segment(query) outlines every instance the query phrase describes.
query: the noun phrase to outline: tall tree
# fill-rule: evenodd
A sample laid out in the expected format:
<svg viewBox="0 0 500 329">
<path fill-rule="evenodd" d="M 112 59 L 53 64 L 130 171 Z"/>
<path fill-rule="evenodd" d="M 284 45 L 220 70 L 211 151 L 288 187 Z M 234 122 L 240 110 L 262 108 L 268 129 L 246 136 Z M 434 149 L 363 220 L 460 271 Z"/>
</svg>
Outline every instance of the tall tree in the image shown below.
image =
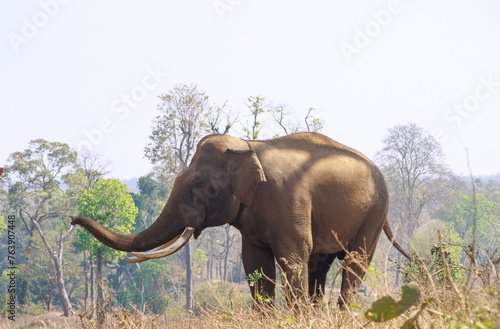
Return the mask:
<svg viewBox="0 0 500 329">
<path fill-rule="evenodd" d="M 163 175 L 175 176 L 182 170 L 188 166 L 197 144 L 208 127 L 206 123 L 210 120 L 211 110 L 208 100 L 208 96 L 204 93 L 198 90 L 196 85 L 176 85 L 171 91 L 159 96 L 160 102 L 157 108 L 161 114 L 157 116 L 153 123 L 153 129 L 151 135 L 149 136 L 150 142 L 145 149 L 145 155 L 153 164 L 161 166 L 161 170 L 166 173 Z"/>
<path fill-rule="evenodd" d="M 10 182 L 9 191 L 9 200 L 11 207 L 17 211 L 25 227 L 31 236 L 38 233 L 52 262 L 56 276 L 57 285 L 63 308 L 64 315 L 69 316 L 72 310 L 65 285 L 63 269 L 63 255 L 64 243 L 69 237 L 73 230 L 63 218 L 69 216 L 71 205 L 65 193 L 60 186 L 61 176 L 73 170 L 76 160 L 77 154 L 69 148 L 67 144 L 56 142 L 49 142 L 42 139 L 30 141 L 29 148 L 21 152 L 16 152 L 10 155 L 9 159 L 10 165 L 5 168 Z M 55 238 L 47 236 L 46 231 L 55 228 L 57 233 Z M 50 223 L 55 220 L 58 224 Z"/>
<path fill-rule="evenodd" d="M 130 194 L 127 185 L 115 179 L 104 179 L 98 181 L 92 189 L 84 191 L 79 201 L 79 215 L 89 217 L 106 226 L 111 230 L 120 234 L 128 234 L 132 231 L 138 211 Z M 125 253 L 117 251 L 104 245 L 95 239 L 88 231 L 82 229 L 78 231 L 78 240 L 81 248 L 95 256 L 97 265 L 97 297 L 96 303 L 101 306 L 98 309 L 98 322 L 102 323 L 104 316 L 102 312 L 103 299 L 102 282 L 102 271 L 103 261 L 115 259 L 121 255 L 125 255 Z"/>
<path fill-rule="evenodd" d="M 76 171 L 63 176 L 63 179 L 67 186 L 66 194 L 69 198 L 71 203 L 75 205 L 75 208 L 78 208 L 78 202 L 84 192 L 92 189 L 100 179 L 110 172 L 108 169 L 111 161 L 106 160 L 99 154 L 85 150 L 78 155 Z M 87 250 L 84 250 L 83 263 L 83 270 L 85 281 L 85 287 L 84 306 L 87 308 L 89 300 L 94 301 L 94 266 L 92 257 L 87 257 Z M 91 291 L 90 297 L 89 295 L 89 287 Z"/>
<path fill-rule="evenodd" d="M 438 141 L 421 127 L 412 123 L 398 125 L 389 129 L 389 134 L 383 140 L 384 146 L 382 150 L 376 154 L 375 158 L 381 166 L 387 181 L 391 199 L 391 216 L 401 220 L 410 238 L 418 226 L 420 217 L 426 207 L 449 187 L 453 186 L 455 181 L 454 176 L 445 164 L 444 157 L 441 146 Z"/>
<path fill-rule="evenodd" d="M 173 89 L 159 97 L 161 101 L 158 107 L 160 114 L 156 117 L 150 137 L 151 142 L 146 146 L 145 155 L 156 167 L 156 173 L 160 180 L 166 179 L 171 180 L 182 170 L 187 168 L 196 148 L 197 144 L 206 130 L 212 128 L 206 123 L 211 121 L 212 114 L 207 95 L 203 92 L 198 90 L 196 85 L 176 85 Z M 193 310 L 193 293 L 191 247 L 189 240 L 184 248 L 186 268 L 186 309 L 189 311 Z"/>
</svg>

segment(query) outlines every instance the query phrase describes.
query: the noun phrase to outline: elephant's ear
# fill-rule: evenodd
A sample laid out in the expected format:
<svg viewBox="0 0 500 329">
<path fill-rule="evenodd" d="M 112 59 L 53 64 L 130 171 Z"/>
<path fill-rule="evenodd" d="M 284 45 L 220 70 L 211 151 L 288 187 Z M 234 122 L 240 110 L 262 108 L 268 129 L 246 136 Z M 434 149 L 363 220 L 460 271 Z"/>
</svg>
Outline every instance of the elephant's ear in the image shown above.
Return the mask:
<svg viewBox="0 0 500 329">
<path fill-rule="evenodd" d="M 251 202 L 258 185 L 261 182 L 266 181 L 266 178 L 260 162 L 257 156 L 253 150 L 238 150 L 228 149 L 226 153 L 229 159 L 227 163 L 227 170 L 230 176 L 232 190 L 236 197 L 241 200 L 241 202 L 248 206 Z"/>
</svg>

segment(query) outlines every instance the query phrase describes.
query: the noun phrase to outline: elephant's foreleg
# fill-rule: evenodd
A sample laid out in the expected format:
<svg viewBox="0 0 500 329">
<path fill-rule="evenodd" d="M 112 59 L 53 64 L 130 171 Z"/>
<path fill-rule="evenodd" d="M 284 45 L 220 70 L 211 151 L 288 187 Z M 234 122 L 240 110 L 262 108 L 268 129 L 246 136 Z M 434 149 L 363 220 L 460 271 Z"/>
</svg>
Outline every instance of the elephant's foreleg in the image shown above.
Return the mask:
<svg viewBox="0 0 500 329">
<path fill-rule="evenodd" d="M 275 295 L 275 291 L 276 273 L 274 256 L 270 247 L 265 248 L 259 247 L 243 239 L 242 244 L 242 259 L 246 275 L 253 275 L 257 271 L 262 274 L 262 278 L 256 282 L 251 280 L 249 281 L 251 293 L 255 301 L 259 300 L 257 294 L 263 298 L 269 298 L 274 299 Z"/>
<path fill-rule="evenodd" d="M 304 232 L 297 229 L 282 235 L 273 240 L 272 248 L 279 266 L 283 284 L 285 289 L 285 294 L 288 303 L 292 308 L 298 303 L 308 302 L 309 280 L 308 282 L 309 272 L 308 264 L 312 251 L 312 237 L 309 229 Z M 311 221 L 308 218 L 302 222 Z"/>
<path fill-rule="evenodd" d="M 279 266 L 288 304 L 292 307 L 299 301 L 306 301 L 308 289 L 309 284 L 308 279 L 308 265 L 309 255 L 301 255 L 297 253 L 292 253 L 287 256 L 277 256 L 277 261 Z"/>
</svg>

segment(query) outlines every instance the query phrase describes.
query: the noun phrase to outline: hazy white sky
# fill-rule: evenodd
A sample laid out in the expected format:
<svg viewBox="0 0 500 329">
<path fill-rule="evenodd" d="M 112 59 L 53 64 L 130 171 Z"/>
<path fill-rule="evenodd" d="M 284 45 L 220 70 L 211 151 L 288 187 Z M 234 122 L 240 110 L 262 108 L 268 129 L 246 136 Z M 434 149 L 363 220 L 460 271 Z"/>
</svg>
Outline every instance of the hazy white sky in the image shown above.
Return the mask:
<svg viewBox="0 0 500 329">
<path fill-rule="evenodd" d="M 178 83 L 195 83 L 220 105 L 227 99 L 232 110 L 244 109 L 243 99 L 251 95 L 261 95 L 274 102 L 285 104 L 298 115 L 304 115 L 306 108 L 315 107 L 326 123 L 323 133 L 372 157 L 382 146 L 381 140 L 393 125 L 414 122 L 440 137 L 449 165 L 458 173 L 467 173 L 464 150 L 454 128 L 458 125 L 462 137 L 470 150 L 472 168 L 475 174 L 494 174 L 500 172 L 500 4 L 498 0 L 465 1 L 460 0 L 312 1 L 211 0 L 199 1 L 80 1 L 60 0 L 12 1 L 0 0 L 0 7 L 0 166 L 4 165 L 12 152 L 24 150 L 30 140 L 40 138 L 68 143 L 73 148 L 86 144 L 113 161 L 113 177 L 130 178 L 147 174 L 151 168 L 143 153 L 156 112 L 157 96 Z"/>
</svg>

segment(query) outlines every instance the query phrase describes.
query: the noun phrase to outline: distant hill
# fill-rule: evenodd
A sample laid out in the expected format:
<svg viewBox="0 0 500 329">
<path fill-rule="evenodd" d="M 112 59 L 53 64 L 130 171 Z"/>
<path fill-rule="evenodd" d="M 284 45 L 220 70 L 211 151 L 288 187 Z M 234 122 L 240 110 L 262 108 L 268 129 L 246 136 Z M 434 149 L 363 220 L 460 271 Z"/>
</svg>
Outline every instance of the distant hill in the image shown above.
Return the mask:
<svg viewBox="0 0 500 329">
<path fill-rule="evenodd" d="M 494 180 L 500 182 L 500 172 L 494 175 L 490 175 L 480 176 L 476 177 L 480 179 L 484 182 L 488 182 L 490 180 Z"/>
<path fill-rule="evenodd" d="M 140 192 L 138 188 L 138 178 L 133 178 L 129 179 L 120 179 L 121 182 L 128 185 L 130 192 L 134 193 L 138 193 Z"/>
</svg>

